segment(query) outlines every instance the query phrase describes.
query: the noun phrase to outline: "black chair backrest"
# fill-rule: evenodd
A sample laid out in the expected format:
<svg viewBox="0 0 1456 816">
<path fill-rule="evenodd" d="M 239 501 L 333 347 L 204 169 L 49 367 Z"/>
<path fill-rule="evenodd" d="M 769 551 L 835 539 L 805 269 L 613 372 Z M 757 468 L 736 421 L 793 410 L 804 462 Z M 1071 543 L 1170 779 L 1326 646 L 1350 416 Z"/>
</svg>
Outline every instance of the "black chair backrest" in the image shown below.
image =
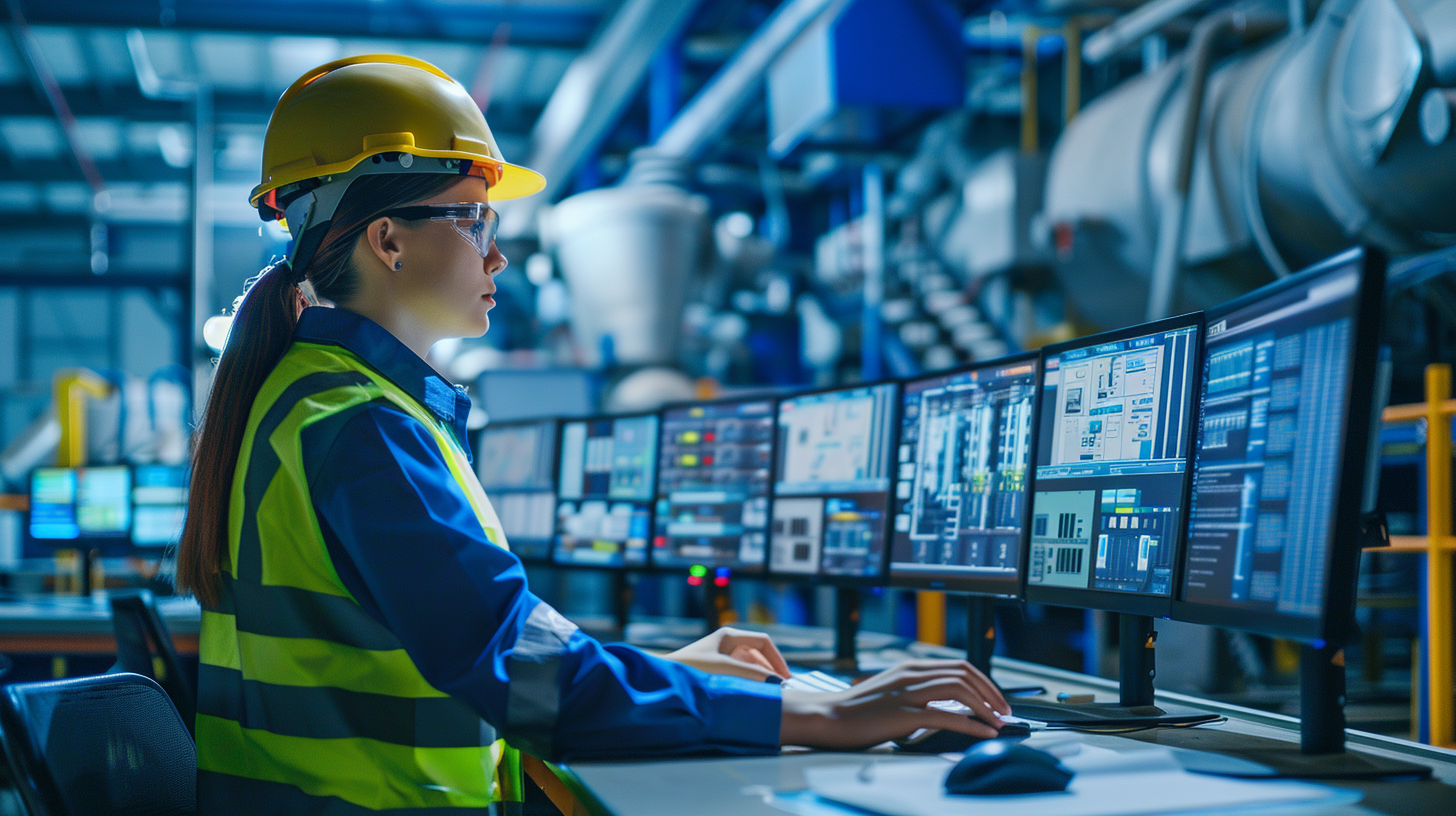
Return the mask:
<svg viewBox="0 0 1456 816">
<path fill-rule="evenodd" d="M 119 673 L 48 682 L 9 685 L 0 694 L 0 737 L 18 788 L 31 816 L 185 816 L 196 812 L 196 753 L 194 743 L 167 695 L 154 681 L 136 674 Z"/>
<path fill-rule="evenodd" d="M 143 675 L 158 682 L 170 697 L 190 732 L 194 728 L 195 710 L 195 691 L 182 668 L 173 641 L 157 608 L 154 596 L 147 589 L 111 593 L 110 598 L 118 660 L 116 669 Z M 153 659 L 154 654 L 161 659 L 160 674 L 156 669 Z"/>
</svg>

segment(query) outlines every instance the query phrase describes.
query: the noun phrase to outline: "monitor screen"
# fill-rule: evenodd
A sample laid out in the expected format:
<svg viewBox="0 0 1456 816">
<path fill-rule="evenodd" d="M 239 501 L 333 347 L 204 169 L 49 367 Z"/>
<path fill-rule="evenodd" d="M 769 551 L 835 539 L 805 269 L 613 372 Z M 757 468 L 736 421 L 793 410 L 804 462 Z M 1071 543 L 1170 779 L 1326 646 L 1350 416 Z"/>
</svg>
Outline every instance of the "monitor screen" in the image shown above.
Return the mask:
<svg viewBox="0 0 1456 816">
<path fill-rule="evenodd" d="M 78 469 L 76 499 L 76 519 L 81 537 L 117 537 L 129 535 L 131 526 L 131 471 L 126 466 L 111 467 L 91 467 Z"/>
<path fill-rule="evenodd" d="M 490 423 L 480 434 L 476 457 L 476 467 L 479 480 L 499 518 L 511 551 L 524 561 L 543 561 L 549 559 L 555 525 L 556 497 L 554 481 L 557 426 L 555 419 L 513 423 Z"/>
<path fill-rule="evenodd" d="M 1352 593 L 1355 556 L 1332 561 L 1344 511 L 1358 514 L 1370 414 L 1373 366 L 1360 367 L 1362 292 L 1380 292 L 1380 281 L 1364 276 L 1358 252 L 1284 280 L 1209 314 L 1186 559 L 1180 584 L 1179 617 L 1191 610 L 1200 621 L 1297 638 L 1320 638 L 1330 587 L 1344 580 Z M 1363 354 L 1373 359 L 1373 340 Z M 1362 336 L 1373 339 L 1374 331 L 1367 326 Z"/>
<path fill-rule="evenodd" d="M 867 580 L 882 578 L 893 450 L 894 409 L 898 385 L 890 383 L 798 395 L 784 399 L 779 406 L 769 570 L 786 574 L 810 574 Z"/>
<path fill-rule="evenodd" d="M 663 410 L 658 477 L 656 524 L 652 556 L 654 565 L 684 569 L 696 565 L 761 573 L 765 563 L 774 434 L 774 401 L 770 399 L 751 400 L 671 407 Z"/>
<path fill-rule="evenodd" d="M 81 535 L 76 512 L 77 470 L 68 468 L 36 468 L 31 475 L 30 506 L 30 536 L 38 540 L 55 540 L 76 539 Z"/>
<path fill-rule="evenodd" d="M 141 547 L 169 546 L 179 542 L 185 517 L 188 494 L 188 472 L 186 466 L 142 465 L 134 468 L 132 493 L 133 503 L 131 537 L 133 545 Z"/>
<path fill-rule="evenodd" d="M 658 435 L 658 415 L 647 415 L 608 417 L 563 422 L 559 447 L 560 474 L 554 559 L 557 563 L 617 567 L 647 564 Z"/>
<path fill-rule="evenodd" d="M 907 381 L 903 389 L 890 568 L 894 583 L 1014 597 L 1019 592 L 1018 574 L 1036 391 L 1037 356 L 1032 353 L 963 370 Z"/>
<path fill-rule="evenodd" d="M 1186 496 L 1202 316 L 1194 314 L 1049 347 L 1043 351 L 1043 385 L 1039 412 L 1026 580 L 1029 600 L 1136 614 L 1168 614 Z"/>
</svg>

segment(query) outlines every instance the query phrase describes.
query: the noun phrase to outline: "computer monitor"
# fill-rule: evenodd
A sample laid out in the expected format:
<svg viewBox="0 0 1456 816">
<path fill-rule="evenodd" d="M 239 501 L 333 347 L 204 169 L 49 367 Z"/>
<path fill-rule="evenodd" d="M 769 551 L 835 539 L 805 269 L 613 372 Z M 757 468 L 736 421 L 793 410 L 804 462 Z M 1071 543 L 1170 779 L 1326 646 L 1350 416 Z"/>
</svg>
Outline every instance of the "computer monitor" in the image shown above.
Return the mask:
<svg viewBox="0 0 1456 816">
<path fill-rule="evenodd" d="M 1031 352 L 906 381 L 903 385 L 889 576 L 892 584 L 1005 597 L 1019 596 L 1019 564 L 1037 391 L 1038 354 Z"/>
<path fill-rule="evenodd" d="M 1042 355 L 1043 383 L 1035 447 L 1035 469 L 1027 543 L 1026 592 L 1028 601 L 1166 618 L 1170 610 L 1187 493 L 1201 335 L 1204 321 L 1200 312 L 1046 347 Z"/>
<path fill-rule="evenodd" d="M 1209 311 L 1186 555 L 1173 614 L 1177 619 L 1310 642 L 1319 641 L 1343 645 L 1351 635 L 1360 545 L 1360 519 L 1373 414 L 1384 268 L 1378 259 L 1357 250 L 1344 254 Z"/>
<path fill-rule="evenodd" d="M 139 465 L 133 471 L 131 542 L 136 547 L 167 547 L 179 542 L 185 519 L 188 494 L 188 475 L 186 466 L 155 465 Z"/>
<path fill-rule="evenodd" d="M 31 491 L 31 537 L 38 540 L 87 539 L 125 537 L 130 533 L 132 512 L 131 495 L 131 470 L 124 466 L 78 468 L 39 468 L 32 472 Z"/>
<path fill-rule="evenodd" d="M 555 531 L 556 509 L 555 475 L 558 422 L 553 419 L 502 423 L 492 422 L 481 431 L 476 448 L 476 469 L 479 480 L 499 518 L 511 551 L 525 562 L 544 562 L 549 560 Z"/>
<path fill-rule="evenodd" d="M 769 570 L 780 575 L 814 575 L 844 583 L 876 583 L 883 580 L 889 509 L 897 383 L 885 383 L 804 393 L 782 399 L 778 409 Z"/>
<path fill-rule="evenodd" d="M 659 422 L 657 413 L 563 420 L 559 444 L 559 478 L 554 561 L 559 564 L 610 567 L 642 567 L 648 564 Z"/>
<path fill-rule="evenodd" d="M 80 532 L 76 511 L 77 485 L 77 471 L 72 468 L 37 468 L 31 472 L 30 495 L 29 530 L 31 538 L 38 540 L 66 540 L 79 538 Z"/>
<path fill-rule="evenodd" d="M 654 566 L 672 569 L 699 567 L 761 574 L 766 559 L 773 458 L 775 401 L 769 397 L 670 406 L 663 409 L 652 559 Z"/>
</svg>

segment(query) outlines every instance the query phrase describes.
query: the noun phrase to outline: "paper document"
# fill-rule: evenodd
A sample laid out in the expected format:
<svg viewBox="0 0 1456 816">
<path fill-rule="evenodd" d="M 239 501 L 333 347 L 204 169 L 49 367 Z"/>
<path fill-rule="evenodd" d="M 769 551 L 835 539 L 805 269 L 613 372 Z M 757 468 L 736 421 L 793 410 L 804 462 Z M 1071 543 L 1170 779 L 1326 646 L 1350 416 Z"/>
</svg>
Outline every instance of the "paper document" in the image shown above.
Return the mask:
<svg viewBox="0 0 1456 816">
<path fill-rule="evenodd" d="M 939 757 L 887 763 L 868 760 L 864 765 L 806 769 L 805 776 L 812 791 L 820 797 L 888 816 L 962 816 L 993 813 L 999 816 L 1136 816 L 1140 814 L 1223 811 L 1247 808 L 1315 804 L 1326 806 L 1360 801 L 1361 792 L 1297 782 L 1236 780 L 1186 773 L 1169 750 L 1157 748 L 1124 752 L 1084 745 L 1077 754 L 1061 759 L 1076 775 L 1065 792 L 988 797 L 946 794 L 943 782 L 954 763 Z"/>
</svg>

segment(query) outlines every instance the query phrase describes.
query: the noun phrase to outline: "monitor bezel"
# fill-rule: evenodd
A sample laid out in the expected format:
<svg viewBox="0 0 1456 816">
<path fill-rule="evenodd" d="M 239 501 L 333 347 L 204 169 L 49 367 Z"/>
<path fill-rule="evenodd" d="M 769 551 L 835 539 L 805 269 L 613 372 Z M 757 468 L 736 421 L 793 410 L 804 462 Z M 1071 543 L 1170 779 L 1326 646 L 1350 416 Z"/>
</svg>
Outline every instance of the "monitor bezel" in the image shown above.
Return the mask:
<svg viewBox="0 0 1456 816">
<path fill-rule="evenodd" d="M 1019 539 L 1017 546 L 1018 552 L 1017 575 L 1010 587 L 1011 592 L 989 591 L 988 586 L 1007 582 L 971 577 L 934 577 L 912 573 L 896 572 L 893 551 L 895 532 L 891 524 L 887 542 L 888 564 L 888 585 L 897 588 L 927 589 L 1009 601 L 1022 600 L 1025 581 L 1025 548 Z M 1034 368 L 1030 449 L 1033 456 L 1039 433 L 1040 404 L 1044 372 L 1040 352 L 1034 350 L 1007 355 L 995 359 L 937 371 L 926 372 L 919 375 L 900 379 L 899 398 L 895 435 L 897 451 L 902 433 L 905 394 L 910 384 L 1031 361 Z M 1023 539 L 1030 508 L 1030 493 L 1023 503 L 1022 523 Z M 900 480 L 897 467 L 891 490 L 891 504 L 893 509 Z M 1034 462 L 1028 462 L 1027 489 L 1031 490 L 1035 466 Z"/>
<path fill-rule="evenodd" d="M 1182 600 L 1184 569 L 1180 564 L 1172 610 L 1172 619 L 1307 642 L 1348 643 L 1355 633 L 1355 605 L 1361 541 L 1359 531 L 1374 403 L 1360 387 L 1358 378 L 1361 371 L 1375 375 L 1378 357 L 1386 265 L 1385 255 L 1373 247 L 1355 247 L 1207 312 L 1209 322 L 1294 288 L 1344 265 L 1359 264 L 1360 280 L 1354 315 L 1356 320 L 1345 405 L 1346 416 L 1332 532 L 1324 567 L 1329 580 L 1319 616 L 1307 617 Z M 1350 431 L 1365 428 L 1363 436 Z"/>
<path fill-rule="evenodd" d="M 769 402 L 773 431 L 770 441 L 770 477 L 768 497 L 768 514 L 769 524 L 765 531 L 765 548 L 763 561 L 753 568 L 721 564 L 704 564 L 708 569 L 728 568 L 730 576 L 761 577 L 767 575 L 770 549 L 768 544 L 771 533 L 774 494 L 773 490 L 777 448 L 778 407 L 782 395 L 779 391 L 766 389 L 755 393 L 720 397 L 704 400 L 675 401 L 666 403 L 659 409 L 658 459 L 655 465 L 654 481 L 653 538 L 656 534 L 656 503 L 666 497 L 661 491 L 662 454 L 664 439 L 666 414 L 670 411 L 688 408 L 741 404 L 751 402 Z M 674 564 L 662 564 L 657 561 L 655 548 L 649 538 L 650 562 L 654 572 L 666 574 L 689 574 L 691 567 Z M 799 392 L 792 392 L 788 396 L 795 396 Z"/>
<path fill-rule="evenodd" d="M 892 450 L 898 442 L 898 429 L 901 418 L 901 389 L 899 379 L 891 379 L 837 385 L 794 391 L 780 395 L 776 400 L 775 417 L 774 477 L 771 485 L 770 530 L 765 556 L 765 571 L 761 574 L 772 580 L 831 586 L 856 587 L 882 587 L 888 584 L 889 547 L 892 524 L 890 513 L 894 487 L 893 463 L 886 494 L 886 522 L 882 542 L 878 576 L 825 574 L 822 564 L 822 538 L 820 559 L 815 572 L 807 573 L 774 571 L 772 567 L 773 535 L 772 527 L 773 513 L 779 496 L 777 492 L 778 474 L 778 447 L 777 440 L 778 418 L 784 401 L 828 393 L 886 386 L 892 388 L 890 442 Z"/>
<path fill-rule="evenodd" d="M 545 558 L 525 557 L 514 550 L 510 550 L 523 564 L 538 565 L 548 565 L 553 562 L 555 547 L 555 515 L 559 502 L 559 472 L 560 468 L 559 447 L 562 422 L 575 418 L 555 416 L 547 416 L 531 419 L 515 419 L 497 422 L 489 422 L 475 433 L 472 441 L 476 448 L 476 458 L 478 459 L 486 431 L 493 427 L 500 428 L 521 427 L 554 423 L 551 433 L 556 450 L 551 462 L 551 484 L 550 491 L 553 497 L 553 531 L 547 545 L 547 552 Z M 522 490 L 491 488 L 481 484 L 488 501 L 493 491 L 502 494 L 518 492 L 530 492 Z M 472 469 L 478 481 L 480 477 L 478 463 L 472 463 Z M 492 501 L 492 508 L 499 520 L 499 514 Z M 511 542 L 507 534 L 507 545 Z M 501 533 L 505 533 L 503 524 Z"/>
<path fill-rule="evenodd" d="M 1031 543 L 1031 524 L 1023 526 L 1020 579 L 1024 597 L 1027 602 L 1162 618 L 1171 617 L 1173 600 L 1177 591 L 1176 578 L 1182 574 L 1186 542 L 1187 499 L 1191 494 L 1193 446 L 1196 440 L 1196 422 L 1189 422 L 1187 431 L 1184 479 L 1184 504 L 1176 533 L 1173 572 L 1175 581 L 1167 596 L 1153 596 L 1087 588 L 1048 587 L 1029 583 L 1029 558 Z M 1041 349 L 1039 396 L 1044 397 L 1047 357 L 1084 347 L 1193 326 L 1195 342 L 1192 364 L 1194 372 L 1201 372 L 1203 363 L 1203 338 L 1206 324 L 1203 311 L 1184 314 L 1049 345 Z M 1194 375 L 1188 396 L 1190 416 L 1201 401 L 1201 376 Z M 1028 487 L 1032 495 L 1028 502 L 1028 521 L 1037 488 L 1036 466 L 1033 462 Z M 1040 442 L 1040 415 L 1035 441 Z"/>
<path fill-rule="evenodd" d="M 648 499 L 648 521 L 647 560 L 642 564 L 601 565 L 558 560 L 557 554 L 560 532 L 553 532 L 550 554 L 550 563 L 555 566 L 577 569 L 586 569 L 610 572 L 642 573 L 653 570 L 652 560 L 651 534 L 655 527 L 655 511 L 658 462 L 654 455 L 651 471 L 652 485 L 652 498 Z M 565 428 L 569 423 L 656 417 L 660 435 L 661 419 L 660 410 L 617 413 L 602 413 L 583 416 L 560 418 L 557 424 L 557 450 L 554 482 L 556 497 L 555 507 L 558 514 L 563 500 L 560 493 L 561 485 L 561 446 Z"/>
</svg>

